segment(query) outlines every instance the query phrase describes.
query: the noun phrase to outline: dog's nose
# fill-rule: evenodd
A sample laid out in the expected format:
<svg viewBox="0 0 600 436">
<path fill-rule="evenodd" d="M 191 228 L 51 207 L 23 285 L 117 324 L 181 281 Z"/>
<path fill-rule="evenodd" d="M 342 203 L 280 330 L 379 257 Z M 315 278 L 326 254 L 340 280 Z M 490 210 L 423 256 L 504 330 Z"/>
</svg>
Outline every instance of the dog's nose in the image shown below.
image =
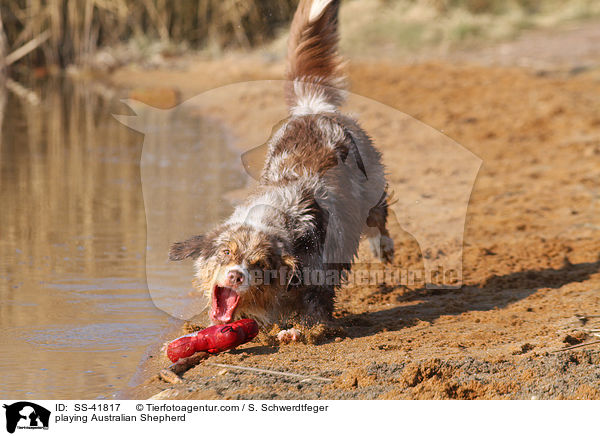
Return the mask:
<svg viewBox="0 0 600 436">
<path fill-rule="evenodd" d="M 231 287 L 237 286 L 243 283 L 244 279 L 244 277 L 242 273 L 236 270 L 232 270 L 228 272 L 227 277 L 227 285 Z"/>
</svg>

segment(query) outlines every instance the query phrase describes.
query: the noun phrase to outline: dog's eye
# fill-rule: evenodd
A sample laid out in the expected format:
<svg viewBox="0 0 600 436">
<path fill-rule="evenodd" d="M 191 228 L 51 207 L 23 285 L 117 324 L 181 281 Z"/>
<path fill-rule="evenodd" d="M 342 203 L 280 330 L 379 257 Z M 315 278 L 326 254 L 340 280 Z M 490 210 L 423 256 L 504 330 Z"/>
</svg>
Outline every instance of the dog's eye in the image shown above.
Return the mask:
<svg viewBox="0 0 600 436">
<path fill-rule="evenodd" d="M 228 256 L 231 254 L 229 249 L 226 249 L 222 251 L 223 255 Z"/>
</svg>

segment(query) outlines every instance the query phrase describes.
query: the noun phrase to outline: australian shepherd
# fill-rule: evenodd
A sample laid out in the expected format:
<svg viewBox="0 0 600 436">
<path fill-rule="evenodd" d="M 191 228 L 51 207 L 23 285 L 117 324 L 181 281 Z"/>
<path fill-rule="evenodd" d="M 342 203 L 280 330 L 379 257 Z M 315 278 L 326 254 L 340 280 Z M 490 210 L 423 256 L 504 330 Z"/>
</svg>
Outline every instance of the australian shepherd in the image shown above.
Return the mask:
<svg viewBox="0 0 600 436">
<path fill-rule="evenodd" d="M 210 302 L 209 314 L 212 324 L 223 324 L 242 318 L 253 318 L 263 326 L 297 323 L 308 325 L 329 320 L 333 312 L 335 292 L 343 282 L 357 253 L 361 235 L 366 235 L 375 254 L 388 263 L 393 258 L 393 243 L 386 228 L 387 212 L 386 182 L 380 154 L 355 120 L 339 111 L 345 95 L 341 60 L 337 53 L 338 35 L 337 31 L 339 0 L 301 0 L 292 22 L 289 40 L 285 92 L 290 116 L 274 129 L 268 143 L 268 151 L 257 189 L 226 221 L 208 233 L 172 245 L 170 252 L 170 260 L 195 259 L 194 286 L 208 297 Z M 290 329 L 282 331 L 278 338 L 283 341 L 298 339 L 299 331 Z"/>
</svg>

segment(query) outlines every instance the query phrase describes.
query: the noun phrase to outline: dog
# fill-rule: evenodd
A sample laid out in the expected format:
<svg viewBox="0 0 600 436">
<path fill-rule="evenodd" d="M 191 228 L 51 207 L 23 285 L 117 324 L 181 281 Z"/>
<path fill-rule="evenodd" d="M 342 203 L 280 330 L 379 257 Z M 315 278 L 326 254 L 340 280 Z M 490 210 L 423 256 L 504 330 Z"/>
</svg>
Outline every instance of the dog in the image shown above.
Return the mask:
<svg viewBox="0 0 600 436">
<path fill-rule="evenodd" d="M 210 299 L 209 316 L 213 324 L 223 324 L 247 317 L 254 319 L 263 327 L 298 322 L 307 325 L 331 321 L 336 290 L 342 285 L 357 253 L 361 235 L 366 234 L 374 253 L 387 263 L 393 259 L 394 245 L 386 227 L 388 211 L 387 187 L 381 155 L 355 120 L 339 112 L 345 96 L 341 59 L 337 54 L 339 0 L 301 0 L 292 21 L 288 49 L 285 94 L 290 116 L 274 129 L 268 143 L 268 151 L 257 189 L 226 221 L 208 233 L 172 245 L 168 257 L 175 261 L 191 258 L 195 261 L 194 286 Z M 300 331 L 289 329 L 280 331 L 278 338 L 283 341 L 298 340 Z"/>
</svg>

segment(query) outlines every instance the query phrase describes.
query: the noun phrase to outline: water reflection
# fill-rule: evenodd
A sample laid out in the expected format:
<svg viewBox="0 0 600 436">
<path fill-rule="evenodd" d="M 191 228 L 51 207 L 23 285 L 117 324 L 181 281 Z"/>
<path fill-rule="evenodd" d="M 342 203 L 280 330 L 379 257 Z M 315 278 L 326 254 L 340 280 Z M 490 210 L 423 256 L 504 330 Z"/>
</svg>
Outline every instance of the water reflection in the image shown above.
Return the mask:
<svg viewBox="0 0 600 436">
<path fill-rule="evenodd" d="M 2 129 L 0 142 L 0 398 L 92 398 L 107 396 L 125 386 L 146 347 L 155 340 L 170 318 L 154 306 L 149 296 L 145 277 L 146 219 L 140 179 L 140 160 L 143 136 L 122 125 L 111 116 L 111 112 L 124 111 L 117 99 L 108 100 L 89 90 L 89 85 L 58 81 L 34 88 L 41 96 L 42 105 L 34 106 L 0 89 L 0 122 Z M 152 217 L 152 221 L 168 227 L 177 215 L 179 229 L 208 226 L 226 214 L 231 206 L 221 202 L 203 212 L 195 205 L 171 207 L 169 215 Z M 240 160 L 233 151 L 224 153 L 220 146 L 221 154 L 204 153 L 204 168 L 197 168 L 198 183 L 196 195 L 202 197 L 209 186 L 216 185 L 215 193 L 244 184 L 241 168 L 237 177 L 228 176 L 225 184 L 218 176 L 223 159 Z M 201 130 L 214 131 L 213 127 L 194 118 L 178 116 L 176 128 L 171 130 L 169 140 L 187 144 L 189 150 L 210 149 L 227 136 L 210 134 L 211 140 L 202 140 Z M 154 172 L 155 201 L 168 205 L 176 182 L 168 170 Z M 155 272 L 171 278 L 173 274 L 162 260 Z"/>
<path fill-rule="evenodd" d="M 229 192 L 243 186 L 248 176 L 243 172 L 239 150 L 232 147 L 234 139 L 222 122 L 206 114 L 202 117 L 193 116 L 204 96 L 201 95 L 172 109 L 162 110 L 131 100 L 126 101 L 134 111 L 136 115 L 116 117 L 121 121 L 144 134 L 144 142 L 140 164 L 140 169 L 147 227 L 146 268 L 146 277 L 155 305 L 173 316 L 184 319 L 190 319 L 202 314 L 209 302 L 191 287 L 192 261 L 169 262 L 167 254 L 172 243 L 206 231 L 231 211 L 231 204 L 223 198 Z"/>
</svg>

